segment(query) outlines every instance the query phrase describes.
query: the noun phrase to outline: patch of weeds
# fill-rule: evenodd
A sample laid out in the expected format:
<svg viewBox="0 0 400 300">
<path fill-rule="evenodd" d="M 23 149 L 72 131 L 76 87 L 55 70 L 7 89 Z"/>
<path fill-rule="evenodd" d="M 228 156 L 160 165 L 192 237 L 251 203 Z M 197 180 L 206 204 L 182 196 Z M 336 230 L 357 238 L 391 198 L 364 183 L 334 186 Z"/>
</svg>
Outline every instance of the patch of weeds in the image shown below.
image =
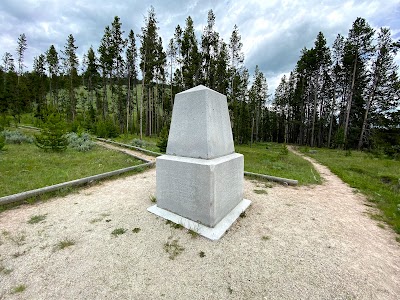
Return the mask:
<svg viewBox="0 0 400 300">
<path fill-rule="evenodd" d="M 27 223 L 30 224 L 35 224 L 43 221 L 44 219 L 45 221 L 46 215 L 35 215 L 33 216 L 29 219 Z"/>
<path fill-rule="evenodd" d="M 190 229 L 188 230 L 188 234 L 190 234 L 192 238 L 196 238 L 200 235 L 199 234 L 197 231 Z"/>
<path fill-rule="evenodd" d="M 199 254 L 200 257 L 203 258 L 206 256 L 205 252 L 204 251 L 200 251 Z"/>
<path fill-rule="evenodd" d="M 102 217 L 107 217 L 111 215 L 110 213 L 103 213 L 99 215 Z"/>
<path fill-rule="evenodd" d="M 262 235 L 261 240 L 265 241 L 270 240 L 270 236 L 263 236 Z"/>
<path fill-rule="evenodd" d="M 55 250 L 62 250 L 73 245 L 75 245 L 75 241 L 73 241 L 75 240 L 65 239 L 57 243 L 56 247 L 55 245 Z"/>
<path fill-rule="evenodd" d="M 8 237 L 12 242 L 18 246 L 21 246 L 25 244 L 26 236 L 27 235 L 23 232 L 21 232 L 14 236 L 10 235 L 8 235 Z"/>
<path fill-rule="evenodd" d="M 400 237 L 398 235 L 396 238 L 396 241 L 400 243 Z"/>
<path fill-rule="evenodd" d="M 128 229 L 122 228 L 117 228 L 115 229 L 110 233 L 115 236 L 116 236 L 124 234 L 127 230 Z"/>
<path fill-rule="evenodd" d="M 279 153 L 280 158 L 281 157 L 286 156 L 289 154 L 289 150 L 286 144 L 283 144 L 281 149 Z"/>
<path fill-rule="evenodd" d="M 21 292 L 25 291 L 26 287 L 24 284 L 22 284 L 17 286 L 13 288 L 12 289 L 11 294 L 21 293 Z"/>
<path fill-rule="evenodd" d="M 376 225 L 380 228 L 385 229 L 385 225 L 381 223 L 379 223 Z"/>
<path fill-rule="evenodd" d="M 103 220 L 103 218 L 95 218 L 91 220 L 88 222 L 92 224 L 99 222 Z"/>
<path fill-rule="evenodd" d="M 233 292 L 233 290 L 229 285 L 228 290 L 229 294 L 232 294 Z"/>
<path fill-rule="evenodd" d="M 179 240 L 177 239 L 170 241 L 172 238 L 172 236 L 171 236 L 167 239 L 170 239 L 164 245 L 164 249 L 169 255 L 169 259 L 174 260 L 178 255 L 182 253 L 185 248 L 178 244 Z"/>
<path fill-rule="evenodd" d="M 12 272 L 12 269 L 7 269 L 9 268 L 4 267 L 4 265 L 0 264 L 0 274 L 8 275 L 9 274 Z"/>
<path fill-rule="evenodd" d="M 246 217 L 246 213 L 244 210 L 240 215 L 241 218 L 245 218 Z"/>
<path fill-rule="evenodd" d="M 171 222 L 173 221 L 168 220 L 167 219 L 166 224 L 171 226 L 171 228 L 178 229 L 182 229 L 184 228 L 182 224 Z"/>
<path fill-rule="evenodd" d="M 379 214 L 370 214 L 370 218 L 377 221 L 383 221 L 383 216 Z"/>
<path fill-rule="evenodd" d="M 133 231 L 131 232 L 136 233 L 138 233 L 142 230 L 141 229 L 137 227 L 131 230 Z"/>
<path fill-rule="evenodd" d="M 24 251 L 22 252 L 16 252 L 13 254 L 11 255 L 15 258 L 17 258 L 26 254 L 27 252 L 28 251 Z"/>
<path fill-rule="evenodd" d="M 153 195 L 152 194 L 149 198 L 152 203 L 156 203 L 157 201 L 156 197 Z"/>
<path fill-rule="evenodd" d="M 267 191 L 262 189 L 254 189 L 254 191 L 253 189 L 254 193 L 259 194 L 267 194 Z"/>
<path fill-rule="evenodd" d="M 269 182 L 266 182 L 265 185 L 266 188 L 272 188 L 273 186 L 273 184 Z"/>
</svg>

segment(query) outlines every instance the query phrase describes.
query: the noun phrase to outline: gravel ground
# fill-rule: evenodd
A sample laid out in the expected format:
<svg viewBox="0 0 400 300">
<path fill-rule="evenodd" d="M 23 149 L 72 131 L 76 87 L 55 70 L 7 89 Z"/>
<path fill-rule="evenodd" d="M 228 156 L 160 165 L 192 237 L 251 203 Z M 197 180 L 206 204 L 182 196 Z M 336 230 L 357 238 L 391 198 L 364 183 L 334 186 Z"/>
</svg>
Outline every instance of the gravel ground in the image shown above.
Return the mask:
<svg viewBox="0 0 400 300">
<path fill-rule="evenodd" d="M 382 228 L 368 216 L 369 206 L 364 197 L 343 183 L 326 168 L 313 162 L 324 179 L 322 186 L 288 187 L 245 179 L 245 198 L 253 201 L 244 218 L 239 219 L 219 242 L 212 242 L 202 237 L 193 237 L 184 229 L 173 228 L 162 219 L 145 210 L 153 204 L 149 198 L 155 194 L 155 168 L 130 177 L 121 178 L 83 189 L 76 193 L 29 206 L 21 206 L 0 214 L 0 299 L 297 299 L 400 299 L 400 244 L 395 241 L 395 235 L 389 228 Z M 28 223 L 32 216 L 44 215 L 44 220 L 34 224 Z M 127 229 L 123 235 L 111 234 L 117 228 Z"/>
</svg>

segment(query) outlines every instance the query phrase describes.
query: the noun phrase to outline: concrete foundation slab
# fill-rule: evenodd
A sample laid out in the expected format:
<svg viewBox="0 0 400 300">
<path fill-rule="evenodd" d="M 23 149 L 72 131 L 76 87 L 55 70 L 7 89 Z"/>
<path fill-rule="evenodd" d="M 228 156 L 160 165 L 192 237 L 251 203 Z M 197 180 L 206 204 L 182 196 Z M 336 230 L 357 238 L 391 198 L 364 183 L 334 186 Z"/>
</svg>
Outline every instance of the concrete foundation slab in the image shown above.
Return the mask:
<svg viewBox="0 0 400 300">
<path fill-rule="evenodd" d="M 175 223 L 180 224 L 188 230 L 192 230 L 196 232 L 200 235 L 205 237 L 211 240 L 219 240 L 232 225 L 239 217 L 241 213 L 247 209 L 251 203 L 251 200 L 244 199 L 233 209 L 217 224 L 212 228 L 203 225 L 197 222 L 193 221 L 164 209 L 161 208 L 156 205 L 151 206 L 147 210 L 152 213 L 163 218 L 171 221 Z"/>
</svg>

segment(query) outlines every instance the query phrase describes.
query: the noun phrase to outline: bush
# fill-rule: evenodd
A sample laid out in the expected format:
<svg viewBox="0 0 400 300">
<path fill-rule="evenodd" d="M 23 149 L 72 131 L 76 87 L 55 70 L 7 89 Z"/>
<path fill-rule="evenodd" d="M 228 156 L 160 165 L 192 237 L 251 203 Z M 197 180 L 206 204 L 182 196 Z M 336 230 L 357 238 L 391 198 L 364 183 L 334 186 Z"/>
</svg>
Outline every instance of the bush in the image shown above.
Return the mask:
<svg viewBox="0 0 400 300">
<path fill-rule="evenodd" d="M 149 144 L 146 141 L 138 139 L 137 140 L 136 138 L 132 140 L 131 144 L 134 146 L 142 148 L 146 147 Z"/>
<path fill-rule="evenodd" d="M 36 135 L 36 140 L 35 142 L 36 146 L 46 151 L 53 151 L 58 152 L 65 151 L 68 145 L 68 141 L 65 135 L 65 129 L 66 125 L 61 116 L 54 113 L 49 116 L 44 124 L 40 135 Z"/>
<path fill-rule="evenodd" d="M 85 152 L 91 150 L 95 145 L 95 144 L 91 139 L 90 135 L 87 133 L 78 134 L 74 132 L 71 132 L 65 135 L 65 136 L 68 142 L 68 146 L 75 150 L 82 152 Z"/>
<path fill-rule="evenodd" d="M 33 137 L 25 135 L 21 132 L 16 130 L 15 131 L 5 130 L 0 134 L 4 137 L 6 143 L 13 144 L 32 143 L 33 143 L 34 140 Z"/>
<path fill-rule="evenodd" d="M 5 145 L 5 138 L 1 133 L 0 135 L 0 150 L 2 150 Z"/>
<path fill-rule="evenodd" d="M 165 153 L 166 151 L 168 141 L 169 131 L 167 126 L 164 126 L 160 133 L 159 139 L 156 144 L 158 148 L 159 148 L 161 153 Z"/>
<path fill-rule="evenodd" d="M 278 158 L 282 160 L 286 158 L 284 157 L 287 157 L 289 153 L 289 152 L 288 148 L 286 144 L 283 144 L 281 149 L 278 154 Z"/>
<path fill-rule="evenodd" d="M 97 122 L 95 129 L 95 133 L 98 137 L 107 138 L 112 138 L 117 137 L 119 136 L 119 132 L 118 128 L 113 122 L 111 119 L 106 119 L 108 120 Z"/>
</svg>

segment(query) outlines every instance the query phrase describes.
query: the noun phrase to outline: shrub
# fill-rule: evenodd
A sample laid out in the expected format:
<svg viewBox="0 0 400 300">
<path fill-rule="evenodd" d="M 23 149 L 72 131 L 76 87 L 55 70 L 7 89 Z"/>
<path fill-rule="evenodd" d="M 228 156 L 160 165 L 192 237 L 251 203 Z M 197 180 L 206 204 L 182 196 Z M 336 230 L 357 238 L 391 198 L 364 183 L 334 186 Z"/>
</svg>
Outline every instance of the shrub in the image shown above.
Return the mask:
<svg viewBox="0 0 400 300">
<path fill-rule="evenodd" d="M 0 135 L 0 150 L 2 150 L 5 145 L 5 138 L 1 133 Z"/>
<path fill-rule="evenodd" d="M 95 133 L 98 137 L 107 138 L 111 138 L 118 137 L 119 133 L 118 127 L 115 125 L 111 119 L 106 119 L 108 120 L 97 122 L 95 129 Z"/>
<path fill-rule="evenodd" d="M 43 128 L 40 135 L 36 135 L 36 140 L 35 142 L 36 146 L 46 151 L 54 151 L 58 152 L 65 151 L 68 145 L 68 141 L 65 135 L 65 124 L 62 119 L 60 115 L 54 113 L 48 117 L 46 122 L 43 126 Z"/>
<path fill-rule="evenodd" d="M 134 146 L 143 148 L 147 146 L 148 145 L 146 141 L 138 139 L 137 140 L 136 138 L 132 140 L 131 144 Z"/>
<path fill-rule="evenodd" d="M 164 126 L 160 133 L 159 139 L 157 142 L 157 146 L 160 150 L 161 153 L 165 153 L 166 151 L 168 141 L 169 131 L 167 126 Z"/>
<path fill-rule="evenodd" d="M 25 135 L 21 132 L 16 130 L 15 131 L 5 130 L 0 134 L 5 138 L 5 142 L 10 144 L 14 144 L 31 143 L 34 141 L 33 137 Z"/>
<path fill-rule="evenodd" d="M 71 132 L 65 135 L 65 136 L 68 142 L 68 145 L 73 149 L 81 152 L 85 152 L 91 150 L 95 145 L 95 144 L 91 139 L 90 135 L 87 133 L 83 132 L 82 134 L 78 134 L 74 132 Z"/>
</svg>

